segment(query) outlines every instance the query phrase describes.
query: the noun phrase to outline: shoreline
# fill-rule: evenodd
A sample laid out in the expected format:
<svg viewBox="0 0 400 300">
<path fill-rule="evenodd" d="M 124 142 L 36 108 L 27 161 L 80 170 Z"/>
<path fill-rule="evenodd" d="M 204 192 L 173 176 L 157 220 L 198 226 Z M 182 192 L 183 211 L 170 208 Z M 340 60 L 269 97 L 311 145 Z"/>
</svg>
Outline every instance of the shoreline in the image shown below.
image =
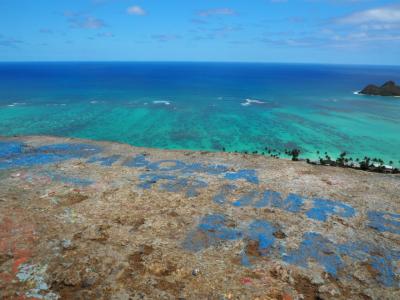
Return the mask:
<svg viewBox="0 0 400 300">
<path fill-rule="evenodd" d="M 376 95 L 362 94 L 361 91 L 355 91 L 354 90 L 353 95 L 365 96 L 374 97 L 392 98 L 400 98 L 400 96 L 390 96 Z"/>
<path fill-rule="evenodd" d="M 376 157 L 373 158 L 367 155 L 361 155 L 361 157 L 357 157 L 353 155 L 350 158 L 346 151 L 336 157 L 330 156 L 328 152 L 320 151 L 316 151 L 316 155 L 312 158 L 306 157 L 302 157 L 302 151 L 295 148 L 280 150 L 266 147 L 265 149 L 261 150 L 248 151 L 244 150 L 240 151 L 234 150 L 228 150 L 223 147 L 219 150 L 186 149 L 162 148 L 156 148 L 140 146 L 136 146 L 132 144 L 122 142 L 107 140 L 100 140 L 94 139 L 59 136 L 39 135 L 22 135 L 4 136 L 0 135 L 0 139 L 37 138 L 57 138 L 77 140 L 85 140 L 91 142 L 98 142 L 113 143 L 123 145 L 127 145 L 141 149 L 151 149 L 159 151 L 175 151 L 182 152 L 205 153 L 227 153 L 237 155 L 257 156 L 269 158 L 280 159 L 288 161 L 298 161 L 313 165 L 343 168 L 379 173 L 396 174 L 400 173 L 400 160 L 398 162 L 387 163 Z M 290 152 L 294 151 L 300 151 L 295 159 Z M 347 154 L 343 157 L 340 156 L 344 153 Z M 365 166 L 360 166 L 363 162 Z"/>
</svg>

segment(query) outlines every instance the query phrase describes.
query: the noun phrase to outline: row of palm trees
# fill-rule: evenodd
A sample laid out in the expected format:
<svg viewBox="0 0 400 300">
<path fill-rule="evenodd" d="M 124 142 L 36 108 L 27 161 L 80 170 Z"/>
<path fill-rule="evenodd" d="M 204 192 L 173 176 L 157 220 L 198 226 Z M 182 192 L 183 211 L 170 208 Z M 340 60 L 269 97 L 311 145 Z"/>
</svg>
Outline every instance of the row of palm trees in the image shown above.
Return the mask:
<svg viewBox="0 0 400 300">
<path fill-rule="evenodd" d="M 320 156 L 320 151 L 316 151 L 317 155 L 319 155 L 319 161 L 311 161 L 310 159 L 306 159 L 306 162 L 313 164 L 327 165 L 332 166 L 350 168 L 359 169 L 367 171 L 377 172 L 384 173 L 382 172 L 391 173 L 400 173 L 399 169 L 392 167 L 394 163 L 390 160 L 388 164 L 390 167 L 386 166 L 384 160 L 377 158 L 373 158 L 366 156 L 362 159 L 357 158 L 347 157 L 347 152 L 342 152 L 336 159 L 332 159 L 332 157 L 325 151 L 324 156 Z M 263 151 L 233 151 L 233 153 L 237 153 L 259 155 L 267 155 L 271 157 L 279 159 L 282 154 L 279 150 L 266 147 Z M 300 149 L 295 148 L 293 149 L 285 149 L 284 152 L 285 155 L 291 157 L 292 161 L 297 161 L 301 160 L 299 157 L 301 153 Z M 226 152 L 225 148 L 221 149 Z"/>
</svg>

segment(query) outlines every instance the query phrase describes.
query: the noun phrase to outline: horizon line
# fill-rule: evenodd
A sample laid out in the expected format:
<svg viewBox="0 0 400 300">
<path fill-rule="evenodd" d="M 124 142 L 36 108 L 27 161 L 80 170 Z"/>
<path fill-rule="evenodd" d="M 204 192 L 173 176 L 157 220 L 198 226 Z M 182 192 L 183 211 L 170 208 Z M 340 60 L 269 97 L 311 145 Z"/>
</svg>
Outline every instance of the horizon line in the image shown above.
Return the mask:
<svg viewBox="0 0 400 300">
<path fill-rule="evenodd" d="M 321 62 L 279 62 L 257 61 L 208 61 L 206 60 L 202 61 L 180 60 L 141 60 L 18 60 L 4 61 L 0 60 L 0 64 L 9 63 L 197 63 L 202 64 L 200 63 L 231 64 L 281 64 L 304 65 L 326 65 L 349 66 L 381 66 L 396 67 L 400 67 L 400 63 L 398 64 L 374 64 L 352 63 L 343 63 Z"/>
</svg>

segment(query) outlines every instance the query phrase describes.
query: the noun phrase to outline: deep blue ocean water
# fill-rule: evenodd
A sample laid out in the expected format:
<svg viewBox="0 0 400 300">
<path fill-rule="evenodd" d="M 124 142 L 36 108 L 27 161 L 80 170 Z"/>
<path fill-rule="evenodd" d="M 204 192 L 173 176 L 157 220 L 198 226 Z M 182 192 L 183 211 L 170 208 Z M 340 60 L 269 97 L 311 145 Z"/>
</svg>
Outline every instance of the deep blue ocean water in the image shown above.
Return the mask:
<svg viewBox="0 0 400 300">
<path fill-rule="evenodd" d="M 360 96 L 353 93 L 370 83 L 381 84 L 388 80 L 394 80 L 400 83 L 400 67 L 285 64 L 202 63 L 100 63 L 0 63 L 0 135 L 54 135 L 123 142 L 138 146 L 174 149 L 245 151 L 265 151 L 265 147 L 283 151 L 287 148 L 301 148 L 303 157 L 318 158 L 317 151 L 335 156 L 346 150 L 350 156 L 362 158 L 366 155 L 383 159 L 398 164 L 400 159 L 400 98 Z"/>
</svg>

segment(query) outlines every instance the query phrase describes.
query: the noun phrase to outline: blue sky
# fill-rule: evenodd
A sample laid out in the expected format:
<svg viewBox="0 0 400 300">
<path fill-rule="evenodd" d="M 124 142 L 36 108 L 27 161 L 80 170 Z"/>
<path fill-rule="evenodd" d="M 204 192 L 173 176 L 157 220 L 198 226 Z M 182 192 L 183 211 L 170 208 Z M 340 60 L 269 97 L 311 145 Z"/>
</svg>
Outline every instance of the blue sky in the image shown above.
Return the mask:
<svg viewBox="0 0 400 300">
<path fill-rule="evenodd" d="M 400 65 L 400 1 L 351 0 L 135 0 L 0 0 L 0 61 L 174 61 L 230 61 L 253 62 L 293 62 L 379 64 Z"/>
</svg>

